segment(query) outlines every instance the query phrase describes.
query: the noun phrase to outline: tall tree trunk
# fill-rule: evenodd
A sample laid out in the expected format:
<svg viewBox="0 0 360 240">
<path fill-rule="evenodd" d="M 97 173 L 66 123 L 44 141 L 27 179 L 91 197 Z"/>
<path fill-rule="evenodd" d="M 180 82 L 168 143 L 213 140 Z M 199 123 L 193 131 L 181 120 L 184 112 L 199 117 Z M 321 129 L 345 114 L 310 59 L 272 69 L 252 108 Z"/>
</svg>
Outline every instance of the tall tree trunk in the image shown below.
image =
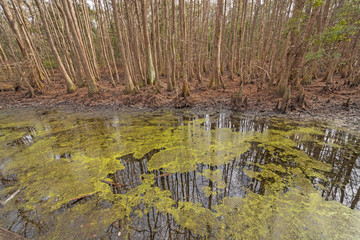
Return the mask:
<svg viewBox="0 0 360 240">
<path fill-rule="evenodd" d="M 129 33 L 131 37 L 132 41 L 131 40 L 135 64 L 138 72 L 140 76 L 141 82 L 145 87 L 146 83 L 146 78 L 143 67 L 143 63 L 142 59 L 140 55 L 141 49 L 139 45 L 139 38 L 137 30 L 135 27 L 135 21 L 133 15 L 134 8 L 134 4 L 130 4 L 125 1 L 124 1 L 126 9 L 125 14 L 128 21 Z"/>
<path fill-rule="evenodd" d="M 121 56 L 124 70 L 125 78 L 125 92 L 129 93 L 133 93 L 137 92 L 137 91 L 134 85 L 130 72 L 127 60 L 125 53 L 123 40 L 122 35 L 122 33 L 120 27 L 118 12 L 118 8 L 116 0 L 112 0 L 113 14 L 114 14 L 116 30 L 118 38 Z"/>
<path fill-rule="evenodd" d="M 64 12 L 66 16 L 72 35 L 73 38 L 77 47 L 80 57 L 82 58 L 81 61 L 87 79 L 86 79 L 88 86 L 88 92 L 89 96 L 93 96 L 93 95 L 98 93 L 99 91 L 94 77 L 92 74 L 90 67 L 89 60 L 87 57 L 81 37 L 77 23 L 74 21 L 72 12 L 74 12 L 69 9 L 72 7 L 68 0 L 61 0 L 63 5 Z"/>
<path fill-rule="evenodd" d="M 232 29 L 231 44 L 231 50 L 230 55 L 231 53 L 231 58 L 230 62 L 229 69 L 231 75 L 231 79 L 234 79 L 235 65 L 236 50 L 235 52 L 237 41 L 237 35 L 238 37 L 237 31 L 239 18 L 240 6 L 241 6 L 239 1 L 234 0 L 233 3 L 233 17 L 231 25 Z"/>
<path fill-rule="evenodd" d="M 221 48 L 222 30 L 222 26 L 223 4 L 223 0 L 217 0 L 217 10 L 216 21 L 214 37 L 214 49 L 213 62 L 212 71 L 210 79 L 210 88 L 217 88 L 221 87 L 225 88 L 224 84 L 221 78 L 221 62 L 220 64 L 221 56 Z"/>
<path fill-rule="evenodd" d="M 155 81 L 155 70 L 153 62 L 151 47 L 148 31 L 147 11 L 147 1 L 145 0 L 141 0 L 141 5 L 142 21 L 143 27 L 144 41 L 146 50 L 147 60 L 147 67 L 148 75 L 147 77 L 149 81 L 150 85 L 153 85 Z"/>
<path fill-rule="evenodd" d="M 164 28 L 165 34 L 164 39 L 165 37 L 164 44 L 164 53 L 166 69 L 167 85 L 167 90 L 169 91 L 173 91 L 174 87 L 171 80 L 171 71 L 170 60 L 170 56 L 169 52 L 171 51 L 171 48 L 169 44 L 169 19 L 168 14 L 169 16 L 168 3 L 167 5 L 168 0 L 163 0 L 163 10 L 164 18 L 163 20 L 165 24 L 165 30 Z"/>
<path fill-rule="evenodd" d="M 21 52 L 25 62 L 29 61 L 29 55 L 27 51 L 28 46 L 26 46 L 21 32 L 19 28 L 19 24 L 17 22 L 14 18 L 8 5 L 8 4 L 7 0 L 0 0 L 0 3 L 3 9 L 5 16 L 8 21 L 11 28 L 11 29 L 15 35 L 16 40 Z M 29 92 L 31 97 L 35 96 L 34 92 L 34 88 L 33 88 L 27 79 L 24 79 L 25 83 L 25 87 L 27 88 Z M 35 72 L 33 71 L 37 71 L 41 73 L 41 69 L 36 68 L 38 69 L 33 69 L 29 71 L 33 73 Z M 36 75 L 38 74 L 34 73 L 32 77 L 37 79 Z M 20 71 L 23 72 L 23 70 Z M 41 80 L 36 80 L 39 81 Z"/>
<path fill-rule="evenodd" d="M 176 26 L 176 13 L 175 8 L 176 10 L 175 1 L 176 0 L 172 0 L 172 15 L 171 32 L 170 43 L 172 62 L 171 67 L 172 65 L 171 76 L 171 81 L 174 88 L 176 88 L 177 87 L 176 76 L 177 63 L 176 58 L 177 60 L 176 54 L 175 43 L 176 31 L 177 33 Z"/>
<path fill-rule="evenodd" d="M 298 28 L 298 22 L 303 12 L 303 9 L 305 5 L 305 0 L 295 0 L 295 4 L 293 12 L 291 25 L 290 32 L 288 37 L 286 50 L 285 55 L 285 57 L 282 63 L 283 67 L 283 73 L 278 84 L 277 89 L 277 94 L 280 96 L 284 96 L 286 93 L 288 88 L 289 82 L 289 78 L 291 73 L 294 60 L 296 56 L 296 50 L 297 52 L 296 46 L 298 46 L 299 37 Z"/>
<path fill-rule="evenodd" d="M 184 0 L 180 0 L 180 16 L 181 36 L 181 65 L 183 77 L 183 84 L 181 96 L 185 98 L 189 96 L 190 96 L 190 94 L 188 82 L 188 61 L 187 57 L 186 40 L 186 35 L 187 37 L 186 30 L 185 11 L 185 4 Z"/>
<path fill-rule="evenodd" d="M 86 0 L 81 0 L 82 2 L 83 9 L 84 15 L 84 22 L 86 34 L 88 41 L 87 41 L 90 47 L 90 59 L 93 61 L 89 61 L 92 63 L 94 70 L 95 79 L 98 80 L 99 80 L 100 76 L 99 69 L 97 62 L 95 49 L 94 47 L 93 40 L 91 32 L 90 22 L 89 17 L 88 6 Z"/>
<path fill-rule="evenodd" d="M 76 88 L 67 71 L 59 54 L 55 45 L 51 34 L 49 28 L 46 17 L 44 13 L 39 0 L 35 0 L 35 2 L 40 13 L 40 14 L 45 30 L 49 43 L 54 55 L 55 55 L 58 65 L 65 79 L 66 84 L 67 88 L 67 93 L 73 93 L 76 89 Z M 42 4 L 45 5 L 45 3 Z"/>
</svg>

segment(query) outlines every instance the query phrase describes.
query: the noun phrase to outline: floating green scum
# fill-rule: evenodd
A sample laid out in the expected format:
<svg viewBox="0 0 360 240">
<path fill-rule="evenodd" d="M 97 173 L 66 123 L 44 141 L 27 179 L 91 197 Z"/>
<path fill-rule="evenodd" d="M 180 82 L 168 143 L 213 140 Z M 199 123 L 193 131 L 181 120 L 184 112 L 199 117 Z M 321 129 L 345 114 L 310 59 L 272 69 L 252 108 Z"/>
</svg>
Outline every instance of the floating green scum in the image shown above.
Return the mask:
<svg viewBox="0 0 360 240">
<path fill-rule="evenodd" d="M 0 112 L 0 163 L 1 191 L 0 226 L 32 239 L 102 239 L 131 238 L 176 239 L 180 238 L 235 239 L 360 239 L 359 183 L 356 173 L 359 169 L 359 138 L 342 130 L 331 128 L 323 123 L 285 119 L 256 118 L 229 113 L 207 115 L 181 111 L 140 113 L 118 112 L 73 113 L 69 111 L 36 111 L 20 113 Z"/>
</svg>

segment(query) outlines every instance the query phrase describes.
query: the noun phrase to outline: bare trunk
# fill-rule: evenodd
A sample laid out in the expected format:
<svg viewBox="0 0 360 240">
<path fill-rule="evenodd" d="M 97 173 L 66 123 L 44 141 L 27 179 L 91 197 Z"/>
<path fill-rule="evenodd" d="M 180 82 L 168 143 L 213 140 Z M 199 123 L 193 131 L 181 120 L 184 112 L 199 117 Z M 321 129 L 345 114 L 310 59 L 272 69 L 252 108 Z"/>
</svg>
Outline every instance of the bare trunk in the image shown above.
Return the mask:
<svg viewBox="0 0 360 240">
<path fill-rule="evenodd" d="M 77 23 L 73 21 L 73 18 L 71 12 L 69 8 L 71 4 L 69 4 L 68 0 L 61 0 L 63 5 L 64 10 L 68 23 L 69 21 L 69 26 L 72 33 L 72 36 L 75 41 L 75 43 L 79 52 L 80 57 L 82 58 L 81 61 L 86 77 L 87 77 L 88 91 L 89 96 L 93 96 L 93 95 L 98 93 L 99 91 L 94 77 L 91 72 L 89 61 L 85 52 L 83 44 L 78 30 Z"/>
<path fill-rule="evenodd" d="M 223 4 L 223 0 L 217 0 L 217 10 L 216 21 L 214 41 L 214 51 L 213 62 L 212 71 L 210 79 L 210 88 L 214 88 L 216 89 L 221 87 L 225 88 L 225 87 L 221 78 L 221 66 L 220 62 L 221 58 L 221 51 L 222 29 L 222 24 Z"/>
<path fill-rule="evenodd" d="M 130 93 L 135 93 L 136 91 L 133 81 L 131 77 L 129 67 L 127 61 L 126 55 L 125 54 L 124 45 L 122 37 L 122 33 L 120 27 L 118 12 L 118 8 L 116 0 L 112 0 L 113 14 L 114 14 L 116 29 L 117 34 L 118 38 L 121 55 L 123 65 L 125 76 L 125 92 Z"/>
<path fill-rule="evenodd" d="M 40 1 L 39 0 L 35 0 L 35 2 L 40 13 L 40 14 L 45 30 L 50 46 L 55 56 L 58 63 L 60 69 L 65 79 L 67 88 L 67 93 L 73 93 L 76 89 L 76 88 L 67 71 L 65 68 L 65 67 L 57 50 L 50 32 L 46 17 L 40 5 Z"/>
<path fill-rule="evenodd" d="M 150 85 L 153 85 L 155 81 L 155 67 L 154 69 L 152 54 L 150 41 L 148 31 L 147 11 L 147 4 L 146 0 L 141 0 L 142 23 L 143 25 L 144 42 L 146 50 L 147 60 L 147 69 L 148 75 L 147 77 L 149 81 Z"/>
<path fill-rule="evenodd" d="M 186 30 L 185 11 L 185 4 L 184 0 L 180 0 L 180 16 L 181 36 L 181 65 L 183 77 L 183 82 L 182 91 L 181 95 L 185 98 L 189 96 L 190 96 L 190 94 L 188 82 L 188 62 L 187 58 L 186 39 L 186 35 L 187 37 Z"/>
</svg>

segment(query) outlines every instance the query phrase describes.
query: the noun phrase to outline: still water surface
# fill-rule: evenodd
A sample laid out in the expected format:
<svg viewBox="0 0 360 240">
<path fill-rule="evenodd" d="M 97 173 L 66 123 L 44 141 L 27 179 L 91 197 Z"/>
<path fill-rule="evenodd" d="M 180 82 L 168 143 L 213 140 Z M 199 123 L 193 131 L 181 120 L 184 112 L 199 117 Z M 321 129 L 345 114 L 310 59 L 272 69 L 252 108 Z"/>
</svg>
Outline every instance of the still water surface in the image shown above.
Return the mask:
<svg viewBox="0 0 360 240">
<path fill-rule="evenodd" d="M 68 111 L 45 111 L 36 110 L 19 113 L 0 111 L 0 201 L 4 204 L 0 209 L 0 226 L 31 239 L 270 239 L 360 239 L 360 189 L 360 137 L 319 122 L 248 116 L 227 112 L 223 113 L 185 112 L 181 111 L 165 112 L 114 112 L 76 113 Z M 18 190 L 22 191 L 9 200 L 10 196 Z"/>
</svg>

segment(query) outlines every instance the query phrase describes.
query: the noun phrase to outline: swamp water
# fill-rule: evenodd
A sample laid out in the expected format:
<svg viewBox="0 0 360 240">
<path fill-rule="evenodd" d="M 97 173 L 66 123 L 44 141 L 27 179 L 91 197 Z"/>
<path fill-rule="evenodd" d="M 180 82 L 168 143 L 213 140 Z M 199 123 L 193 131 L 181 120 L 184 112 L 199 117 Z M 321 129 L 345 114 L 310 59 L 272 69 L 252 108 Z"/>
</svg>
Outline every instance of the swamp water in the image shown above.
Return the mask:
<svg viewBox="0 0 360 240">
<path fill-rule="evenodd" d="M 360 239 L 359 187 L 360 183 L 360 137 L 343 131 L 318 122 L 248 116 L 228 112 L 211 114 L 176 111 L 172 112 L 132 113 L 128 112 L 96 113 L 82 113 L 43 111 L 35 110 L 22 113 L 0 112 L 0 226 L 29 238 L 42 239 L 292 239 Z M 19 190 L 18 194 L 8 201 L 10 196 Z"/>
</svg>

